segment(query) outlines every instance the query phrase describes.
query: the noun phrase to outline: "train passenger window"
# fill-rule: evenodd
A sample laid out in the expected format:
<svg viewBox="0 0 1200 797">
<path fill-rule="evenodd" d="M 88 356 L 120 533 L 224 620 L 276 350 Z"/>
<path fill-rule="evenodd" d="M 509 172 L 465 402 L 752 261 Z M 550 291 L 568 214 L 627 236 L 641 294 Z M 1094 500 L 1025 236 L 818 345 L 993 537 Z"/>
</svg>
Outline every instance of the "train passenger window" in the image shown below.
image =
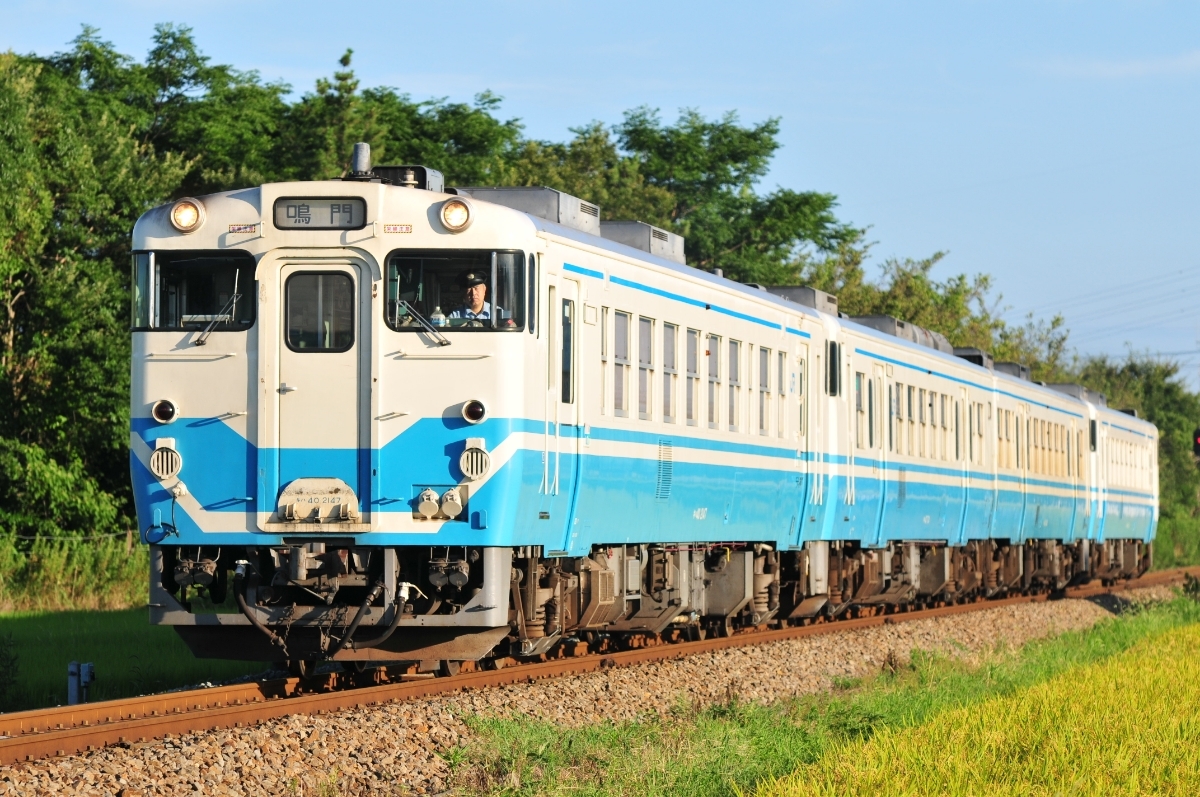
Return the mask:
<svg viewBox="0 0 1200 797">
<path fill-rule="evenodd" d="M 530 253 L 528 260 L 528 311 L 527 309 L 529 322 L 528 327 L 531 334 L 535 333 L 535 323 L 537 316 L 537 287 L 536 276 L 537 274 L 535 254 Z"/>
<path fill-rule="evenodd" d="M 243 252 L 221 252 L 217 253 L 180 251 L 176 252 L 138 253 L 133 256 L 132 327 L 136 329 L 152 328 L 185 331 L 202 331 L 211 327 L 213 331 L 238 331 L 248 329 L 254 323 L 255 309 L 254 257 Z"/>
<path fill-rule="evenodd" d="M 718 427 L 719 408 L 720 364 L 720 337 L 711 334 L 708 338 L 708 347 L 707 354 L 709 358 L 708 363 L 708 426 L 714 429 Z"/>
<path fill-rule="evenodd" d="M 786 400 L 787 384 L 786 353 L 780 350 L 777 354 L 777 371 L 776 392 L 778 396 L 778 407 L 777 436 L 781 438 L 785 436 Z M 799 403 L 801 410 L 801 419 L 803 416 L 803 400 L 801 396 Z M 796 391 L 794 383 L 792 390 Z"/>
<path fill-rule="evenodd" d="M 917 455 L 916 432 L 916 424 L 917 388 L 911 385 L 907 387 L 907 417 L 908 421 L 907 436 L 907 453 L 911 456 Z"/>
<path fill-rule="evenodd" d="M 615 415 L 619 417 L 628 417 L 628 380 L 630 347 L 629 346 L 631 315 L 617 310 L 614 315 L 614 359 L 615 363 L 613 384 L 614 388 L 614 396 L 613 405 Z"/>
<path fill-rule="evenodd" d="M 961 421 L 960 417 L 961 413 L 960 406 L 960 402 L 954 401 L 954 416 L 953 420 L 954 428 L 953 430 L 955 442 L 955 461 L 961 461 Z"/>
<path fill-rule="evenodd" d="M 875 388 L 875 379 L 869 379 L 868 384 L 868 443 L 870 448 L 874 449 L 876 445 L 875 441 L 876 433 L 876 411 Z"/>
<path fill-rule="evenodd" d="M 675 422 L 675 400 L 677 373 L 676 348 L 677 344 L 677 325 L 664 323 L 663 328 L 663 374 L 662 378 L 663 390 L 663 419 L 667 422 Z"/>
<path fill-rule="evenodd" d="M 854 401 L 855 423 L 855 444 L 857 448 L 863 449 L 865 440 L 865 399 L 864 392 L 865 388 L 864 381 L 865 375 L 861 372 L 855 372 L 854 379 Z"/>
<path fill-rule="evenodd" d="M 608 333 L 609 307 L 602 307 L 600 314 L 600 346 L 601 358 L 600 381 L 600 414 L 606 414 L 607 396 L 607 387 L 606 383 L 608 356 Z"/>
<path fill-rule="evenodd" d="M 573 336 L 575 317 L 575 304 L 573 300 L 565 299 L 562 302 L 562 324 L 561 383 L 561 403 L 574 403 L 573 378 Z"/>
<path fill-rule="evenodd" d="M 526 308 L 524 253 L 517 251 L 436 250 L 423 251 L 399 250 L 387 257 L 387 298 L 385 309 L 386 324 L 395 331 L 422 332 L 423 326 L 409 311 L 410 307 L 435 326 L 457 331 L 521 331 L 524 327 Z M 531 283 L 530 292 L 537 287 Z M 550 320 L 554 311 L 551 304 Z"/>
<path fill-rule="evenodd" d="M 686 333 L 686 423 L 695 426 L 698 420 L 699 382 L 699 353 L 698 349 L 700 336 L 699 330 L 688 329 Z"/>
<path fill-rule="evenodd" d="M 339 352 L 348 350 L 354 343 L 354 283 L 346 273 L 296 273 L 288 278 L 285 287 L 287 344 L 290 349 L 301 352 Z"/>
<path fill-rule="evenodd" d="M 1019 471 L 1022 467 L 1022 423 L 1021 425 L 1019 416 L 1014 425 L 1014 430 L 1016 462 L 1016 467 Z"/>
<path fill-rule="evenodd" d="M 728 379 L 729 384 L 728 403 L 728 425 L 730 431 L 738 431 L 740 418 L 740 361 L 741 342 L 730 339 L 729 344 Z"/>
<path fill-rule="evenodd" d="M 765 348 L 759 347 L 759 432 L 763 435 L 769 434 L 769 429 L 771 412 L 770 408 L 771 396 L 769 383 L 771 351 Z"/>
<path fill-rule="evenodd" d="M 893 400 L 893 385 L 888 385 L 887 391 L 888 413 L 888 451 L 894 450 L 894 439 L 893 428 L 895 416 Z"/>
<path fill-rule="evenodd" d="M 968 436 L 968 462 L 975 463 L 975 414 L 970 403 L 967 408 L 968 424 L 967 432 Z"/>
<path fill-rule="evenodd" d="M 638 382 L 638 408 L 639 418 L 645 420 L 652 420 L 653 368 L 653 320 L 643 317 L 639 317 L 638 334 L 638 359 L 639 363 Z"/>
<path fill-rule="evenodd" d="M 926 440 L 927 436 L 926 413 L 926 391 L 923 389 L 918 389 L 918 404 L 917 411 L 919 427 L 918 455 L 923 457 L 926 456 Z"/>
<path fill-rule="evenodd" d="M 797 370 L 793 390 L 798 398 L 798 415 L 797 434 L 802 437 L 806 432 L 806 361 L 803 357 L 797 360 Z M 781 418 L 779 435 L 784 437 L 783 408 L 786 403 L 781 396 L 780 406 L 781 410 Z M 785 372 L 784 364 L 786 356 L 783 352 L 779 352 L 781 377 Z"/>
<path fill-rule="evenodd" d="M 1098 436 L 1097 431 L 1097 422 L 1094 420 L 1089 420 L 1089 430 L 1090 450 L 1094 453 L 1097 449 L 1097 440 Z"/>
<path fill-rule="evenodd" d="M 827 367 L 826 390 L 828 395 L 832 396 L 836 396 L 840 395 L 840 347 L 838 343 L 830 340 L 827 344 Z"/>
</svg>

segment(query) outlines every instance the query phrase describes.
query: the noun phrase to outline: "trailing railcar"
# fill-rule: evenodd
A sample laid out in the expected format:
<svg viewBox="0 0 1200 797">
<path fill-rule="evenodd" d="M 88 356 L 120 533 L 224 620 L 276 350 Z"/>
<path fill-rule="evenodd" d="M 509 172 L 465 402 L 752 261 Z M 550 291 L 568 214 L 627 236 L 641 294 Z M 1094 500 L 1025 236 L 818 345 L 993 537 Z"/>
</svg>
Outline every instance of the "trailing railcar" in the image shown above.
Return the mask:
<svg viewBox="0 0 1200 797">
<path fill-rule="evenodd" d="M 493 657 L 538 655 L 567 640 L 734 632 L 738 627 L 795 622 L 864 607 L 1063 587 L 1072 580 L 1130 578 L 1146 569 L 1157 518 L 1157 429 L 1076 386 L 1038 385 L 981 352 L 952 349 L 936 335 L 888 318 L 846 319 L 833 297 L 808 289 L 742 285 L 685 265 L 680 237 L 639 222 L 600 222 L 599 207 L 550 189 L 443 188 L 440 174 L 420 166 L 371 168 L 359 146 L 355 170 L 342 180 L 273 184 L 174 202 L 147 212 L 134 227 L 131 472 L 142 538 L 152 547 L 151 622 L 174 626 L 197 655 L 258 660 L 408 661 L 425 670 Z"/>
</svg>

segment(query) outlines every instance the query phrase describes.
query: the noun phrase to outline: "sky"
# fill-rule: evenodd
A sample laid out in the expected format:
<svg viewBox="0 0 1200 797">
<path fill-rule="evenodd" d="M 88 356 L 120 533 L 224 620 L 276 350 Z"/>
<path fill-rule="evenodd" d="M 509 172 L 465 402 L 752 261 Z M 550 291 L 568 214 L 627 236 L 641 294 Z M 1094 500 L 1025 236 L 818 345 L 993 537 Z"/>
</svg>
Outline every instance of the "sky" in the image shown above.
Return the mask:
<svg viewBox="0 0 1200 797">
<path fill-rule="evenodd" d="M 1082 354 L 1150 353 L 1179 361 L 1192 387 L 1200 384 L 1200 204 L 1200 4 L 1159 2 L 762 2 L 470 2 L 448 3 L 212 0 L 184 6 L 137 0 L 0 0 L 0 50 L 46 55 L 66 49 L 85 23 L 132 57 L 145 58 L 155 22 L 192 26 L 200 48 L 215 61 L 291 84 L 298 96 L 331 71 L 348 46 L 362 86 L 392 86 L 418 99 L 443 97 L 462 102 L 487 89 L 504 97 L 501 117 L 521 119 L 530 138 L 566 140 L 572 129 L 596 119 L 610 125 L 637 106 L 659 108 L 668 122 L 684 107 L 711 117 L 735 111 L 746 124 L 779 117 L 781 148 L 761 189 L 814 190 L 836 194 L 840 219 L 869 228 L 873 270 L 887 259 L 947 254 L 934 273 L 941 279 L 960 273 L 991 275 L 997 306 L 1012 323 L 1062 314 L 1070 331 L 1069 344 Z"/>
</svg>

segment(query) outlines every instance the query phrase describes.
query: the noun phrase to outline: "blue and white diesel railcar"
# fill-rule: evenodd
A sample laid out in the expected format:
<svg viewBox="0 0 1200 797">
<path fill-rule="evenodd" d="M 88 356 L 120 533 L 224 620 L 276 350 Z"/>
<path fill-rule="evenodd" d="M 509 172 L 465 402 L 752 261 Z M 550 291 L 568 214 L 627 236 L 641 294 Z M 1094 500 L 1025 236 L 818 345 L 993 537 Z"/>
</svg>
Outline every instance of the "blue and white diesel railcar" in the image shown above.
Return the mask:
<svg viewBox="0 0 1200 797">
<path fill-rule="evenodd" d="M 1146 568 L 1157 517 L 1157 429 L 1079 387 L 1037 385 L 979 351 L 954 351 L 939 337 L 888 318 L 847 319 L 820 291 L 742 285 L 684 265 L 679 237 L 637 222 L 600 222 L 598 207 L 550 189 L 443 189 L 439 173 L 420 167 L 370 167 L 360 145 L 355 170 L 342 180 L 271 184 L 171 203 L 145 213 L 134 230 L 131 471 L 139 521 L 152 551 L 151 621 L 174 626 L 198 655 L 256 659 L 412 660 L 428 667 L 498 655 L 534 655 L 582 634 L 702 633 L 801 620 L 847 608 L 1061 587 L 1074 579 L 1132 577 Z M 212 609 L 229 598 L 241 613 Z"/>
</svg>

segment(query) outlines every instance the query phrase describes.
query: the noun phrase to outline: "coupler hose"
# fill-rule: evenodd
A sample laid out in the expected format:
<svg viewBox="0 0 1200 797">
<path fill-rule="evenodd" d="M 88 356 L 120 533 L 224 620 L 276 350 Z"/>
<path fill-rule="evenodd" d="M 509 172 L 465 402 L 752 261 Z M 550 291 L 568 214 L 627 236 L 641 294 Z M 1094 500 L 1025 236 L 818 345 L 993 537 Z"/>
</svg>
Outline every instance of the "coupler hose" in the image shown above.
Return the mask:
<svg viewBox="0 0 1200 797">
<path fill-rule="evenodd" d="M 354 617 L 337 648 L 337 650 L 342 650 L 351 645 L 353 637 L 371 605 L 378 597 L 384 587 L 383 580 L 377 582 L 367 596 Z"/>
<path fill-rule="evenodd" d="M 245 560 L 238 560 L 236 566 L 234 584 L 235 599 L 240 610 L 253 626 L 269 638 L 271 642 L 282 650 L 285 658 L 290 658 L 288 654 L 285 641 L 278 635 L 261 622 L 246 602 L 243 589 L 246 573 L 251 563 Z"/>
<path fill-rule="evenodd" d="M 393 616 L 388 628 L 376 638 L 358 641 L 349 640 L 349 633 L 347 637 L 351 650 L 357 650 L 376 647 L 380 646 L 390 638 L 396 630 L 402 617 L 411 589 L 423 595 L 415 586 L 403 581 L 399 586 L 397 597 L 393 605 Z"/>
</svg>

